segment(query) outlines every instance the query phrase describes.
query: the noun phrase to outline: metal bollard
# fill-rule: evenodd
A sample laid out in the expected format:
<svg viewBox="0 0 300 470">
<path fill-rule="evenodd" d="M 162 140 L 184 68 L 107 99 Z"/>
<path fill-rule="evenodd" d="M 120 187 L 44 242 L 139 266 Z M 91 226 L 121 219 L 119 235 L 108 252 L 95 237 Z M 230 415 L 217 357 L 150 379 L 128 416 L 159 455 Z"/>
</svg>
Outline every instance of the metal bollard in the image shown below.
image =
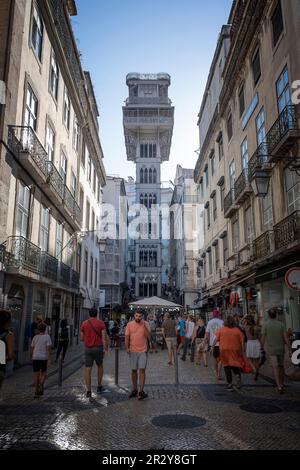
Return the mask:
<svg viewBox="0 0 300 470">
<path fill-rule="evenodd" d="M 58 378 L 58 386 L 60 387 L 62 386 L 63 372 L 63 364 L 61 356 L 60 355 L 59 361 Z"/>
<path fill-rule="evenodd" d="M 177 348 L 174 344 L 172 347 L 173 349 L 174 358 L 174 362 L 175 380 L 175 385 L 179 385 L 178 365 L 178 359 Z"/>
<path fill-rule="evenodd" d="M 119 349 L 117 346 L 115 349 L 115 385 L 119 385 L 118 381 L 119 377 Z"/>
</svg>

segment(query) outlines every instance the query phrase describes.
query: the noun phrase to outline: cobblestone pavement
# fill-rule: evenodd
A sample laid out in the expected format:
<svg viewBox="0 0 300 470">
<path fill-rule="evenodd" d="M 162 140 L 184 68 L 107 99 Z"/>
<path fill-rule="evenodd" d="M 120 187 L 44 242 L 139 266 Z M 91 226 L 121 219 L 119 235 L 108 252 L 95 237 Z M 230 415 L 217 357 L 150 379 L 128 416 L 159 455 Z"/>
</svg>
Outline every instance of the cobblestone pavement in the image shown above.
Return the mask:
<svg viewBox="0 0 300 470">
<path fill-rule="evenodd" d="M 65 364 L 63 387 L 57 387 L 57 375 L 54 368 L 48 381 L 44 397 L 33 401 L 33 390 L 30 386 L 32 372 L 23 370 L 18 371 L 6 381 L 0 404 L 0 449 L 98 449 L 108 450 L 121 449 L 194 449 L 300 449 L 300 384 L 288 383 L 285 395 L 277 395 L 273 385 L 263 379 L 254 382 L 251 376 L 243 376 L 243 386 L 240 391 L 228 392 L 224 381 L 217 381 L 211 366 L 207 369 L 194 365 L 188 360 L 184 363 L 179 360 L 179 386 L 174 386 L 174 368 L 167 365 L 166 352 L 161 350 L 158 354 L 149 355 L 149 359 L 146 389 L 150 397 L 142 402 L 128 398 L 130 383 L 128 358 L 124 351 L 120 352 L 119 388 L 114 385 L 114 366 L 115 358 L 113 350 L 105 360 L 104 392 L 100 397 L 94 393 L 92 399 L 86 399 L 83 381 L 83 363 L 80 350 L 74 351 Z M 197 423 L 192 422 L 197 417 L 202 419 Z"/>
</svg>

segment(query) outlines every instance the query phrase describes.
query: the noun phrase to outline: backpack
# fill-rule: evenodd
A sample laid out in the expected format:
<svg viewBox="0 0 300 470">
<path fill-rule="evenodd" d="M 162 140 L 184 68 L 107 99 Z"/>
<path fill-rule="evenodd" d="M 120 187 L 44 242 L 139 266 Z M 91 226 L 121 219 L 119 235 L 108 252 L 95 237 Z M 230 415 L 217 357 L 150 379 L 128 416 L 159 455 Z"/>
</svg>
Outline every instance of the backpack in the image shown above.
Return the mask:
<svg viewBox="0 0 300 470">
<path fill-rule="evenodd" d="M 69 340 L 69 331 L 67 327 L 65 327 L 61 329 L 60 335 L 60 339 L 63 340 Z"/>
</svg>

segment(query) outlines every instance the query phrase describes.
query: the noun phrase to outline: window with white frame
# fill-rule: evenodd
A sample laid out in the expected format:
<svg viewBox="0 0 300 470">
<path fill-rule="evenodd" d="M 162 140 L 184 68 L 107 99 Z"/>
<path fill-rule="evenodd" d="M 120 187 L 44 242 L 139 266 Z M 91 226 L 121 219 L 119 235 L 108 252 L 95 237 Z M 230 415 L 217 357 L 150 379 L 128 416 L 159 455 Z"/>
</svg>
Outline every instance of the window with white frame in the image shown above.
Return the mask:
<svg viewBox="0 0 300 470">
<path fill-rule="evenodd" d="M 38 100 L 29 84 L 27 87 L 26 98 L 26 102 L 24 118 L 24 125 L 30 127 L 32 127 L 35 131 L 37 127 L 37 118 L 38 104 Z"/>
<path fill-rule="evenodd" d="M 79 151 L 80 141 L 80 128 L 79 123 L 77 117 L 75 117 L 74 120 L 73 138 L 73 147 L 76 151 L 77 152 Z"/>
<path fill-rule="evenodd" d="M 61 261 L 62 257 L 63 241 L 63 224 L 58 222 L 57 221 L 56 230 L 56 238 L 55 253 L 55 257 L 59 260 Z"/>
<path fill-rule="evenodd" d="M 229 168 L 229 177 L 230 185 L 230 189 L 232 189 L 234 188 L 235 178 L 235 162 L 234 160 L 230 163 Z"/>
<path fill-rule="evenodd" d="M 260 55 L 260 51 L 258 48 L 254 55 L 252 61 L 252 69 L 254 84 L 254 86 L 256 86 L 261 76 L 261 70 Z"/>
<path fill-rule="evenodd" d="M 48 160 L 54 162 L 54 158 L 55 142 L 55 133 L 49 123 L 47 124 L 46 137 L 46 151 L 48 155 Z"/>
<path fill-rule="evenodd" d="M 87 178 L 89 182 L 91 182 L 92 174 L 92 160 L 90 155 L 88 153 L 87 168 Z"/>
<path fill-rule="evenodd" d="M 244 216 L 245 230 L 245 243 L 249 245 L 250 244 L 251 244 L 254 239 L 254 229 L 253 218 L 252 207 L 250 204 L 249 206 L 245 208 Z"/>
<path fill-rule="evenodd" d="M 222 133 L 221 133 L 218 140 L 218 149 L 219 157 L 219 161 L 223 158 L 224 154 L 223 137 Z"/>
<path fill-rule="evenodd" d="M 246 136 L 241 146 L 241 162 L 242 170 L 243 170 L 247 171 L 248 167 L 249 158 L 248 149 L 248 141 Z"/>
<path fill-rule="evenodd" d="M 300 210 L 300 192 L 299 177 L 295 171 L 291 171 L 288 167 L 285 171 L 285 181 L 287 198 L 287 202 L 288 214 L 290 214 L 297 210 Z"/>
<path fill-rule="evenodd" d="M 16 236 L 21 236 L 25 238 L 27 237 L 28 224 L 29 218 L 30 196 L 30 191 L 29 187 L 25 186 L 20 180 L 18 183 L 16 213 L 15 232 Z"/>
<path fill-rule="evenodd" d="M 210 157 L 211 161 L 211 175 L 213 176 L 215 172 L 215 155 L 214 151 L 213 151 Z"/>
<path fill-rule="evenodd" d="M 71 179 L 71 187 L 70 187 L 72 195 L 73 195 L 74 199 L 76 199 L 77 185 L 77 179 L 75 174 L 72 170 Z"/>
<path fill-rule="evenodd" d="M 41 206 L 40 225 L 40 247 L 42 251 L 46 252 L 48 251 L 49 235 L 50 216 L 49 209 L 48 209 L 43 206 Z"/>
<path fill-rule="evenodd" d="M 57 62 L 54 53 L 52 53 L 50 69 L 50 90 L 53 97 L 57 100 L 58 94 L 59 73 L 58 63 Z"/>
<path fill-rule="evenodd" d="M 277 100 L 278 106 L 278 112 L 281 113 L 287 105 L 291 104 L 291 94 L 289 82 L 289 75 L 287 66 L 286 66 L 283 71 L 276 83 Z"/>
<path fill-rule="evenodd" d="M 238 218 L 236 218 L 232 223 L 232 252 L 234 253 L 238 253 L 239 249 L 239 225 Z"/>
<path fill-rule="evenodd" d="M 265 117 L 264 108 L 262 108 L 256 118 L 256 128 L 257 142 L 258 146 L 266 142 L 266 134 L 265 121 Z"/>
<path fill-rule="evenodd" d="M 269 188 L 269 191 L 267 195 L 263 198 L 262 199 L 261 205 L 262 209 L 262 225 L 263 231 L 272 230 L 273 226 L 273 218 L 272 199 L 271 188 Z"/>
<path fill-rule="evenodd" d="M 67 174 L 67 158 L 64 152 L 62 150 L 61 154 L 60 163 L 60 174 L 63 179 L 64 183 L 65 184 L 66 184 Z"/>
<path fill-rule="evenodd" d="M 70 98 L 66 87 L 65 86 L 64 93 L 63 114 L 63 120 L 65 127 L 66 127 L 68 131 L 70 126 L 70 121 L 71 107 Z"/>
<path fill-rule="evenodd" d="M 34 50 L 35 54 L 39 60 L 41 60 L 42 52 L 43 37 L 44 27 L 41 15 L 36 5 L 34 3 L 33 10 L 32 25 L 31 38 L 32 46 Z"/>
<path fill-rule="evenodd" d="M 208 259 L 209 275 L 213 274 L 212 273 L 212 253 L 210 250 L 208 253 Z"/>
</svg>

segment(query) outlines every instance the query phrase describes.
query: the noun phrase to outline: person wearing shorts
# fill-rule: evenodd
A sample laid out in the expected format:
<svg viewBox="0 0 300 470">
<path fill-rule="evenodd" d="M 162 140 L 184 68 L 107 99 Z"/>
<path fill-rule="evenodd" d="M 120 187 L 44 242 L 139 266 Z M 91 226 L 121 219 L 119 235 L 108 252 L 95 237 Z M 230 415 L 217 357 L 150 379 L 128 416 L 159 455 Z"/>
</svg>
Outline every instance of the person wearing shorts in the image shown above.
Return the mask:
<svg viewBox="0 0 300 470">
<path fill-rule="evenodd" d="M 129 355 L 130 361 L 132 385 L 132 391 L 128 398 L 136 397 L 140 400 L 146 399 L 148 395 L 144 391 L 146 375 L 146 371 L 148 356 L 148 343 L 151 333 L 150 327 L 149 323 L 143 320 L 143 313 L 139 311 L 135 312 L 133 321 L 129 322 L 125 331 L 125 344 L 126 350 Z M 138 388 L 138 377 L 139 379 L 139 391 Z"/>
<path fill-rule="evenodd" d="M 46 333 L 47 327 L 46 323 L 40 322 L 38 325 L 38 333 L 33 338 L 31 344 L 31 350 L 33 370 L 33 380 L 35 388 L 35 394 L 34 398 L 38 398 L 39 396 L 43 395 L 44 391 L 44 384 L 47 377 L 47 369 L 51 364 L 51 348 L 52 344 L 50 336 Z"/>
<path fill-rule="evenodd" d="M 89 313 L 90 318 L 82 323 L 81 330 L 81 341 L 83 341 L 85 346 L 85 373 L 86 395 L 87 398 L 91 398 L 91 379 L 93 364 L 96 363 L 98 371 L 97 375 L 98 379 L 97 394 L 101 394 L 104 389 L 102 385 L 103 373 L 103 361 L 104 353 L 108 353 L 108 338 L 105 325 L 103 321 L 97 319 L 97 309 L 91 309 Z"/>
</svg>

